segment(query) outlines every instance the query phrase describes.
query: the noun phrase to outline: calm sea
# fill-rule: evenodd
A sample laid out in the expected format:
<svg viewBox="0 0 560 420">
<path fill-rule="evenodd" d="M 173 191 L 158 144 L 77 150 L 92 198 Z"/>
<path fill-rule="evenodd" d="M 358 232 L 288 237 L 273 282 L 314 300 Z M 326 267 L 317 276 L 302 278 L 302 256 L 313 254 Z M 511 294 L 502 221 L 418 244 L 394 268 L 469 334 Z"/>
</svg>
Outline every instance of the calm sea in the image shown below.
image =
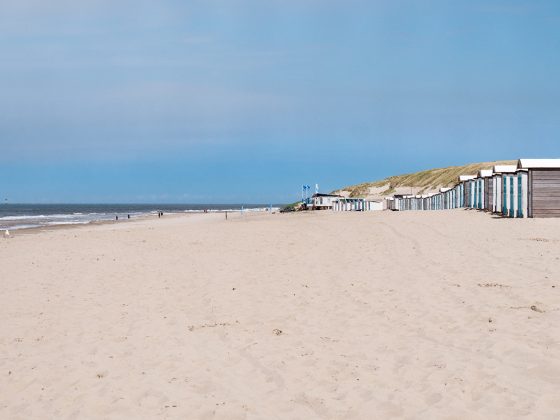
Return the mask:
<svg viewBox="0 0 560 420">
<path fill-rule="evenodd" d="M 193 204 L 73 204 L 0 204 L 0 230 L 8 229 L 12 230 L 48 226 L 74 224 L 87 224 L 92 222 L 114 220 L 118 216 L 120 220 L 125 219 L 130 215 L 131 219 L 150 214 L 156 214 L 159 210 L 165 214 L 188 212 L 202 212 L 206 210 L 211 212 L 238 211 L 244 209 L 248 211 L 269 211 L 270 205 L 254 204 L 245 205 L 237 204 Z M 278 206 L 272 206 L 272 211 L 276 210 Z"/>
</svg>

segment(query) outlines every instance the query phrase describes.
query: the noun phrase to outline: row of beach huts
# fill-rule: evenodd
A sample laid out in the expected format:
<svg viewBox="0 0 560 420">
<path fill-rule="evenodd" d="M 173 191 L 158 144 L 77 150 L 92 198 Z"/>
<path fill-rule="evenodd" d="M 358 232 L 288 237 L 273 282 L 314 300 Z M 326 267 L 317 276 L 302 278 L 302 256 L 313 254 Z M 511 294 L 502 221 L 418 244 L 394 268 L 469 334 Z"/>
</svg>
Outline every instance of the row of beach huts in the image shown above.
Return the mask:
<svg viewBox="0 0 560 420">
<path fill-rule="evenodd" d="M 460 175 L 456 185 L 451 188 L 441 188 L 438 193 L 423 195 L 398 195 L 387 199 L 386 209 L 399 211 L 414 210 L 442 210 L 460 208 L 477 209 L 499 214 L 506 217 L 517 218 L 560 217 L 560 159 L 520 159 L 517 165 L 498 165 L 488 170 L 482 170 L 476 175 Z"/>
<path fill-rule="evenodd" d="M 377 211 L 386 209 L 395 211 L 422 210 L 441 210 L 461 208 L 477 209 L 513 218 L 560 217 L 560 159 L 520 159 L 516 165 L 496 165 L 491 169 L 479 171 L 477 175 L 462 175 L 458 177 L 457 184 L 450 188 L 442 188 L 436 193 L 421 195 L 395 195 L 384 200 L 370 200 L 362 198 L 352 198 L 329 194 L 314 194 L 307 208 L 315 210 L 352 211 Z"/>
</svg>

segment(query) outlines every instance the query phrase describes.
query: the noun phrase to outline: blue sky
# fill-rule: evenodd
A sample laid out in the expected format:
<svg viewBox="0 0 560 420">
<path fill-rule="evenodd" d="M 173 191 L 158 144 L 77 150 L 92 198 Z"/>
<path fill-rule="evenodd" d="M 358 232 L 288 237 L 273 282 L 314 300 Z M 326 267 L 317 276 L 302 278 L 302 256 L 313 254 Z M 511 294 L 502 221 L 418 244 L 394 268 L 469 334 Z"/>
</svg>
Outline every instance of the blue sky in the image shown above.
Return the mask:
<svg viewBox="0 0 560 420">
<path fill-rule="evenodd" d="M 0 196 L 15 202 L 181 202 L 204 203 L 233 202 L 295 202 L 302 183 L 319 183 L 323 191 L 400 173 L 471 162 L 524 157 L 560 157 L 560 1 L 297 0 L 201 0 L 197 1 L 93 0 L 0 0 Z"/>
</svg>

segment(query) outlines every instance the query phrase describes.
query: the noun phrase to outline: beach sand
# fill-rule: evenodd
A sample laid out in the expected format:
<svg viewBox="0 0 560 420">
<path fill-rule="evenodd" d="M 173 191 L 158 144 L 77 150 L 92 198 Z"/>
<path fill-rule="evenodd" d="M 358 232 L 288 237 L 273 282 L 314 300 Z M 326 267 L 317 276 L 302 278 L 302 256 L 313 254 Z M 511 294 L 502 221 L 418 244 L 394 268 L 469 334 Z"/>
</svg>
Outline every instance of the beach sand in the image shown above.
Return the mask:
<svg viewBox="0 0 560 420">
<path fill-rule="evenodd" d="M 14 235 L 11 239 L 0 239 L 0 418 L 5 419 L 387 419 L 392 418 L 467 419 L 560 418 L 560 220 L 507 220 L 472 211 L 459 210 L 435 212 L 403 212 L 276 214 L 233 215 L 209 214 L 178 216 Z"/>
</svg>

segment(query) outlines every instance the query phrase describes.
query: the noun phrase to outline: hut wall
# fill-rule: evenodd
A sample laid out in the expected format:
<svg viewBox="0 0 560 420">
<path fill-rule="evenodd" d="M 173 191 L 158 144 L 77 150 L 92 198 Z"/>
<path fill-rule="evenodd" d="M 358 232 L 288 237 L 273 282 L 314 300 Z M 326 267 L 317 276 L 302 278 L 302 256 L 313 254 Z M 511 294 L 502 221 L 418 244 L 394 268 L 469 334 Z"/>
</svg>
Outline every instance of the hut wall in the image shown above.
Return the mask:
<svg viewBox="0 0 560 420">
<path fill-rule="evenodd" d="M 485 177 L 480 180 L 480 202 L 479 209 L 484 210 L 486 206 L 486 197 L 485 193 L 486 181 Z"/>
<path fill-rule="evenodd" d="M 510 195 L 509 192 L 509 183 L 510 185 L 509 178 L 511 178 L 507 175 L 503 175 L 502 178 L 502 210 L 501 212 L 503 216 L 508 216 L 509 212 Z"/>
<path fill-rule="evenodd" d="M 500 175 L 495 175 L 493 178 L 493 207 L 492 211 L 496 213 L 497 213 L 501 212 L 502 208 L 502 176 Z"/>
<path fill-rule="evenodd" d="M 493 196 L 494 188 L 493 177 L 488 177 L 484 179 L 485 187 L 485 204 L 484 208 L 488 211 L 492 211 L 493 209 Z"/>
<path fill-rule="evenodd" d="M 507 217 L 512 217 L 512 218 L 517 216 L 518 204 L 517 198 L 518 196 L 518 187 L 517 176 L 513 175 L 503 175 L 504 189 L 504 209 L 502 214 Z"/>
<path fill-rule="evenodd" d="M 528 187 L 529 195 L 529 207 L 528 209 L 529 217 L 560 217 L 560 169 L 534 169 L 529 171 Z"/>
<path fill-rule="evenodd" d="M 518 200 L 517 209 L 517 213 L 516 217 L 523 218 L 528 217 L 528 173 L 525 171 L 519 171 L 517 174 L 517 202 Z"/>
</svg>

